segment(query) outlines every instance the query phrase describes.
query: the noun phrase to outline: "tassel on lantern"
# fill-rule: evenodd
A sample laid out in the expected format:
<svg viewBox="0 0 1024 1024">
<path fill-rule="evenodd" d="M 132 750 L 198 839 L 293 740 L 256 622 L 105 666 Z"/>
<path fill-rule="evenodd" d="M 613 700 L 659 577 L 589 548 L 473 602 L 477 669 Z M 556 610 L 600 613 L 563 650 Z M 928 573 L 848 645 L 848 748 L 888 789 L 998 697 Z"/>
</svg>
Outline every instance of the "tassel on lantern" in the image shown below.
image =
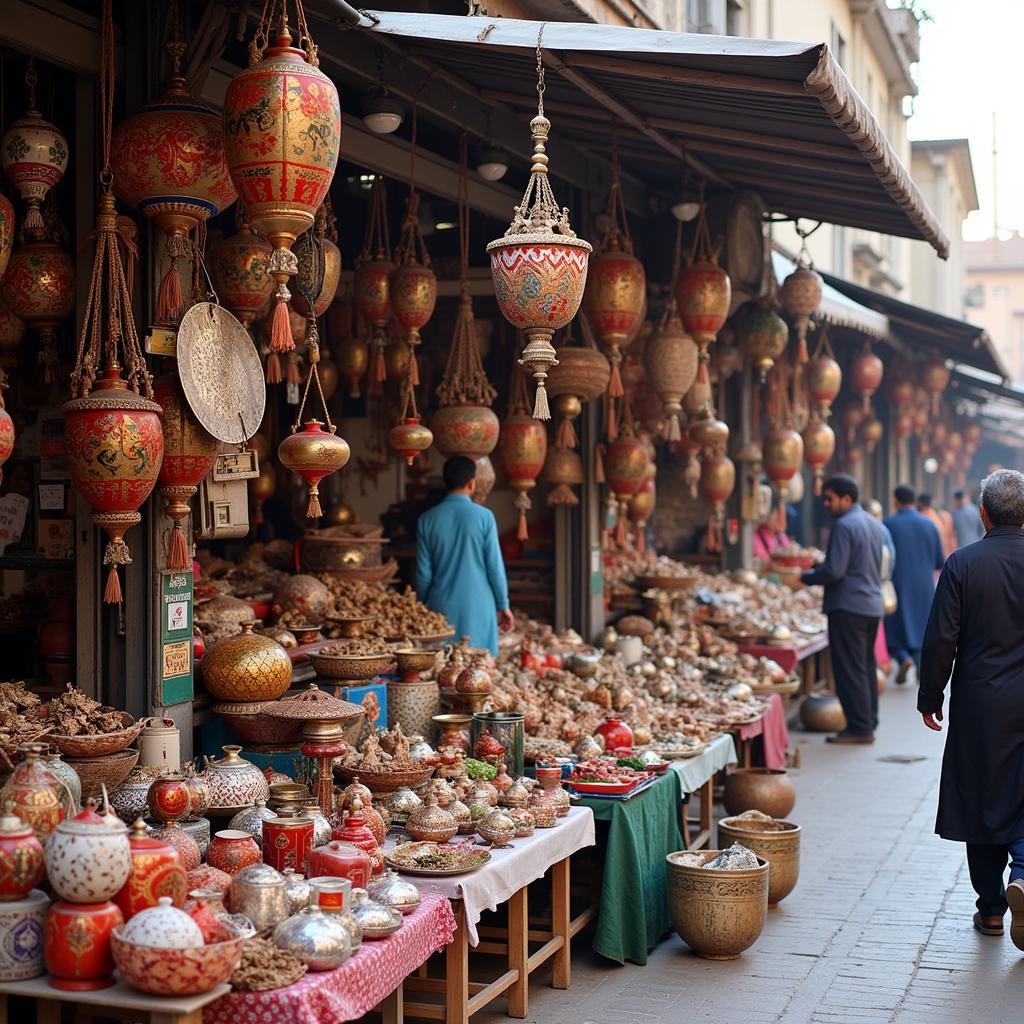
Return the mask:
<svg viewBox="0 0 1024 1024">
<path fill-rule="evenodd" d="M 673 412 L 669 417 L 667 424 L 665 437 L 667 442 L 671 444 L 681 441 L 682 435 L 678 413 Z"/>
<path fill-rule="evenodd" d="M 310 488 L 306 514 L 307 518 L 320 518 L 323 514 L 319 499 L 318 485 L 314 484 Z"/>
<path fill-rule="evenodd" d="M 568 417 L 562 417 L 559 422 L 556 434 L 556 447 L 563 449 L 574 449 L 577 444 L 577 437 L 572 420 Z"/>
<path fill-rule="evenodd" d="M 123 600 L 123 594 L 119 578 L 118 567 L 131 564 L 131 558 L 128 546 L 123 539 L 123 531 L 113 530 L 110 535 L 110 539 L 104 551 L 103 564 L 109 568 L 104 591 L 103 601 L 107 604 L 120 604 Z M 135 522 L 141 521 L 141 517 L 136 513 Z"/>
<path fill-rule="evenodd" d="M 271 330 L 270 348 L 272 352 L 282 353 L 292 351 L 294 345 L 288 313 L 287 301 L 279 297 L 275 302 Z"/>
<path fill-rule="evenodd" d="M 519 512 L 517 532 L 517 539 L 522 542 L 528 540 L 528 526 L 526 513 L 531 507 L 531 502 L 527 494 L 521 493 L 517 495 L 514 503 Z"/>
<path fill-rule="evenodd" d="M 180 277 L 177 269 L 176 260 L 172 260 L 171 265 L 161 281 L 158 294 L 157 321 L 164 323 L 170 323 L 181 317 L 183 304 Z"/>
<path fill-rule="evenodd" d="M 266 382 L 269 384 L 279 384 L 283 382 L 282 370 L 279 356 L 276 351 L 271 350 L 267 357 L 266 368 Z"/>
<path fill-rule="evenodd" d="M 185 536 L 179 523 L 175 522 L 168 541 L 167 560 L 167 569 L 173 572 L 184 572 L 190 567 L 190 560 L 188 556 L 188 550 Z"/>
</svg>

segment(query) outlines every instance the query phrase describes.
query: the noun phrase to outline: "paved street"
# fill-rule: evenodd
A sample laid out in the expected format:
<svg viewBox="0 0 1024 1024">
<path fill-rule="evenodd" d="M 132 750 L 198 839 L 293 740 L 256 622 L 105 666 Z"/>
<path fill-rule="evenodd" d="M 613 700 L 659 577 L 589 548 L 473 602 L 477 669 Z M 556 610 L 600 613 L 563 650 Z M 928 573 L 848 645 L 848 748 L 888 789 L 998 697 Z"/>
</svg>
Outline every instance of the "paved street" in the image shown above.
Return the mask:
<svg viewBox="0 0 1024 1024">
<path fill-rule="evenodd" d="M 915 687 L 889 691 L 882 697 L 882 725 L 873 747 L 831 747 L 822 736 L 793 732 L 792 739 L 801 750 L 801 768 L 792 773 L 799 797 L 791 818 L 803 826 L 802 866 L 799 886 L 770 916 L 759 942 L 736 962 L 709 962 L 693 956 L 674 933 L 657 947 L 646 966 L 617 967 L 581 949 L 574 958 L 573 986 L 567 992 L 552 991 L 540 977 L 531 987 L 530 1021 L 552 1024 L 684 1024 L 707 1021 L 719 1024 L 875 1024 L 880 1021 L 907 1024 L 1020 1022 L 1024 1016 L 1024 959 L 1008 938 L 984 938 L 970 927 L 974 901 L 961 846 L 940 840 L 932 833 L 943 737 L 925 730 L 914 708 Z M 886 755 L 917 755 L 926 759 L 912 763 L 884 762 Z M 479 1014 L 474 1022 L 509 1020 L 501 1013 Z"/>
</svg>

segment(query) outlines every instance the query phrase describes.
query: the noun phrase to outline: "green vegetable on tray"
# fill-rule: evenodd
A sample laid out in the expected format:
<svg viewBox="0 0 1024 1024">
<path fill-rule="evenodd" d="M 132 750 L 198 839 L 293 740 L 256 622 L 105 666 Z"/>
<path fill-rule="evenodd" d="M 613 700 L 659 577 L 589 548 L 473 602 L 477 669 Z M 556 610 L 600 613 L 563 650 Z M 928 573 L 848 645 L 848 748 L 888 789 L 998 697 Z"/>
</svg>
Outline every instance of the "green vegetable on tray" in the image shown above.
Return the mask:
<svg viewBox="0 0 1024 1024">
<path fill-rule="evenodd" d="M 492 780 L 497 776 L 498 772 L 497 767 L 488 763 L 472 758 L 467 758 L 465 764 L 468 776 L 474 780 Z"/>
<path fill-rule="evenodd" d="M 645 770 L 647 766 L 643 759 L 638 757 L 622 757 L 616 760 L 616 766 L 630 768 L 636 770 Z"/>
</svg>

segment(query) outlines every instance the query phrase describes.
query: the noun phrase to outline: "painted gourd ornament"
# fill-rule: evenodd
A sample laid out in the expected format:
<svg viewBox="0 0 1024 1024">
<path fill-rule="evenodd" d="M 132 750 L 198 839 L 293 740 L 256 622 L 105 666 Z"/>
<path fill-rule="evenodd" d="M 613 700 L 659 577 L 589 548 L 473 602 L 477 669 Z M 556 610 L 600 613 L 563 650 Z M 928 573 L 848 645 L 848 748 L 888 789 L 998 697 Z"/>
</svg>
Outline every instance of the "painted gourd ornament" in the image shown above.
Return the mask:
<svg viewBox="0 0 1024 1024">
<path fill-rule="evenodd" d="M 211 275 L 219 300 L 236 315 L 248 332 L 252 326 L 265 312 L 273 293 L 274 282 L 269 272 L 269 263 L 273 250 L 264 239 L 254 234 L 247 223 L 243 223 L 236 233 L 224 239 L 213 248 L 208 261 Z"/>
<path fill-rule="evenodd" d="M 666 422 L 665 437 L 670 443 L 678 442 L 682 435 L 680 423 L 683 398 L 695 382 L 698 363 L 698 350 L 695 342 L 685 331 L 674 306 L 667 318 L 645 346 L 644 356 L 647 375 L 661 402 Z"/>
<path fill-rule="evenodd" d="M 824 469 L 833 456 L 836 443 L 834 431 L 818 414 L 812 414 L 811 420 L 803 431 L 804 457 L 814 476 L 814 493 L 820 496 L 824 477 Z"/>
<path fill-rule="evenodd" d="M 13 206 L 6 196 L 0 195 L 0 278 L 2 278 L 7 268 L 14 242 L 15 220 L 15 212 Z"/>
<path fill-rule="evenodd" d="M 391 429 L 388 436 L 389 447 L 397 454 L 406 459 L 407 465 L 411 466 L 417 456 L 428 449 L 433 441 L 432 432 L 420 422 L 419 416 L 405 416 L 402 421 Z"/>
<path fill-rule="evenodd" d="M 767 431 L 763 443 L 763 462 L 766 475 L 776 485 L 782 503 L 787 500 L 789 483 L 799 470 L 804 454 L 804 448 L 802 436 L 790 427 L 776 424 Z"/>
<path fill-rule="evenodd" d="M 556 431 L 555 446 L 561 448 L 574 448 L 577 443 L 574 422 L 581 413 L 584 404 L 595 399 L 607 390 L 610 382 L 611 368 L 608 358 L 596 348 L 569 346 L 563 346 L 557 350 L 558 364 L 550 370 L 546 383 L 547 391 L 553 402 L 559 421 Z"/>
<path fill-rule="evenodd" d="M 497 452 L 509 486 L 516 493 L 515 506 L 519 513 L 517 536 L 521 541 L 528 538 L 526 514 L 532 505 L 527 494 L 535 485 L 544 465 L 547 451 L 547 434 L 541 423 L 524 411 L 510 413 L 502 423 Z"/>
<path fill-rule="evenodd" d="M 321 420 L 310 419 L 298 430 L 282 440 L 278 448 L 278 458 L 283 465 L 304 478 L 309 486 L 309 497 L 306 514 L 310 518 L 319 518 L 323 513 L 320 505 L 318 485 L 326 477 L 344 467 L 349 462 L 350 450 L 348 443 L 333 432 L 333 427 L 328 431 L 323 430 Z"/>
<path fill-rule="evenodd" d="M 788 341 L 788 328 L 785 322 L 767 301 L 757 301 L 739 319 L 737 331 L 737 344 L 747 357 L 751 359 L 758 371 L 760 380 L 762 384 L 766 381 L 767 375 L 774 365 L 775 359 L 779 357 L 785 349 Z"/>
<path fill-rule="evenodd" d="M 582 459 L 578 451 L 572 448 L 553 447 L 549 447 L 540 480 L 544 484 L 550 488 L 547 500 L 548 506 L 556 506 L 560 505 L 575 506 L 579 504 L 579 499 L 572 487 L 582 485 L 584 481 L 584 471 Z"/>
<path fill-rule="evenodd" d="M 850 367 L 850 382 L 854 390 L 861 395 L 864 412 L 869 413 L 871 398 L 882 382 L 884 371 L 884 365 L 879 357 L 875 355 L 871 349 L 870 341 L 866 341 L 863 350 L 853 361 Z"/>
</svg>

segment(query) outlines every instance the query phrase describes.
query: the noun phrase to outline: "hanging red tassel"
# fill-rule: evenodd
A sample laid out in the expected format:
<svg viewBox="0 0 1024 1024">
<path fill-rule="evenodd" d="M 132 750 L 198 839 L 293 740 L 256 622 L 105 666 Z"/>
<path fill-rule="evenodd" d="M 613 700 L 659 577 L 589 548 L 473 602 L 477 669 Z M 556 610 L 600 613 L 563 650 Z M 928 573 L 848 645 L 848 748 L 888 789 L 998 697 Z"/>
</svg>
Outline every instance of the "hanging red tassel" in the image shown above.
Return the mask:
<svg viewBox="0 0 1024 1024">
<path fill-rule="evenodd" d="M 387 379 L 386 363 L 382 345 L 374 343 L 373 348 L 374 352 L 369 377 L 368 394 L 372 397 L 378 397 L 383 394 L 383 382 Z"/>
<path fill-rule="evenodd" d="M 158 294 L 157 313 L 157 320 L 162 323 L 168 323 L 172 322 L 181 316 L 183 309 L 181 282 L 177 269 L 176 262 L 172 261 L 171 265 L 161 281 Z"/>
<path fill-rule="evenodd" d="M 621 359 L 616 350 L 611 359 L 611 372 L 607 395 L 613 398 L 623 397 L 624 393 L 623 383 L 619 366 Z"/>
<path fill-rule="evenodd" d="M 615 534 L 616 542 L 620 548 L 624 548 L 626 544 L 626 517 L 624 504 L 619 508 Z"/>
<path fill-rule="evenodd" d="M 266 369 L 266 380 L 268 384 L 280 384 L 283 380 L 280 359 L 276 351 L 271 350 L 267 358 Z"/>
<path fill-rule="evenodd" d="M 175 522 L 168 541 L 167 560 L 167 567 L 170 572 L 182 572 L 188 570 L 191 566 L 185 535 L 178 522 Z"/>
<path fill-rule="evenodd" d="M 289 356 L 286 364 L 285 379 L 288 384 L 293 384 L 297 385 L 301 383 L 298 360 L 297 356 L 293 352 Z"/>
<path fill-rule="evenodd" d="M 519 515 L 517 533 L 517 537 L 520 542 L 528 540 L 528 527 L 525 509 L 520 508 Z"/>
<path fill-rule="evenodd" d="M 643 554 L 645 551 L 645 529 L 640 525 L 638 525 L 636 531 L 636 548 L 638 553 Z"/>
<path fill-rule="evenodd" d="M 615 400 L 609 397 L 606 403 L 606 432 L 609 441 L 615 441 L 618 437 L 618 424 Z"/>
<path fill-rule="evenodd" d="M 563 417 L 560 421 L 556 435 L 556 440 L 555 447 L 559 449 L 572 449 L 576 447 L 577 443 L 577 436 L 571 419 L 567 417 Z"/>
<path fill-rule="evenodd" d="M 420 386 L 420 376 L 414 347 L 410 344 L 409 348 L 410 354 L 410 359 L 408 373 L 410 384 L 414 387 Z"/>
<path fill-rule="evenodd" d="M 271 327 L 270 350 L 275 353 L 290 352 L 295 348 L 288 313 L 287 303 L 279 299 L 275 303 Z"/>
<path fill-rule="evenodd" d="M 111 604 L 120 604 L 123 599 L 122 590 L 120 584 L 119 577 L 116 565 L 111 565 L 108 574 L 103 597 L 104 603 Z"/>
</svg>

